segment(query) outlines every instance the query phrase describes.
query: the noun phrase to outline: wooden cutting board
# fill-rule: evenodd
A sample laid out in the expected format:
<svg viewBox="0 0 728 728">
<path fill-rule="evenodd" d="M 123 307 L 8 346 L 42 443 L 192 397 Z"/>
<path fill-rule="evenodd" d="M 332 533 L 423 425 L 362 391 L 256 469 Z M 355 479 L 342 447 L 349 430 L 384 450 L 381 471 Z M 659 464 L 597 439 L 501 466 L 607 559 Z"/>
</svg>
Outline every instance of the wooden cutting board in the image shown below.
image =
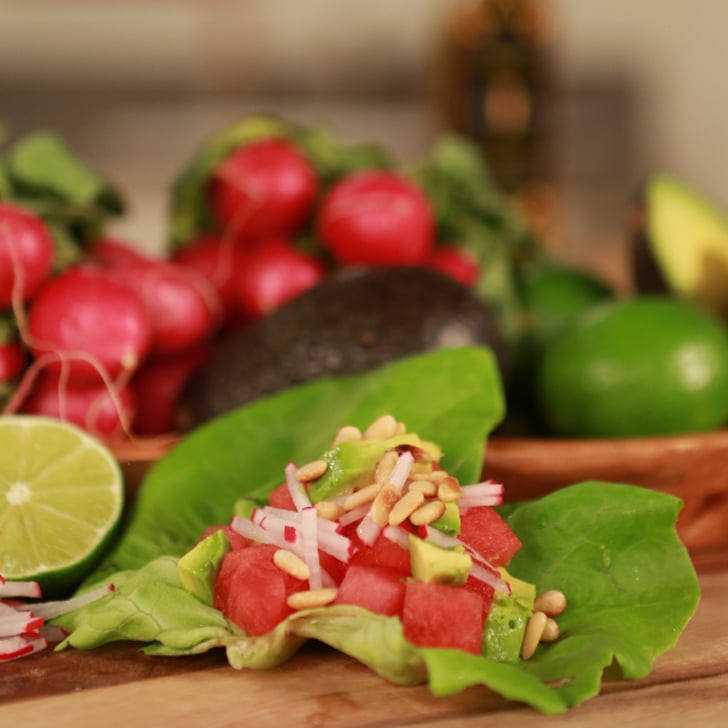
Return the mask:
<svg viewBox="0 0 728 728">
<path fill-rule="evenodd" d="M 174 720 L 174 725 L 276 726 L 368 727 L 402 725 L 458 726 L 495 724 L 513 726 L 543 725 L 543 716 L 525 707 L 508 702 L 484 688 L 474 687 L 448 698 L 433 698 L 426 687 L 394 687 L 352 659 L 313 642 L 285 666 L 272 672 L 236 671 L 227 666 L 222 651 L 190 658 L 156 658 L 140 655 L 135 645 L 118 645 L 87 652 L 73 651 L 41 654 L 0 666 L 0 726 L 31 726 L 126 725 L 155 725 Z M 701 573 L 702 598 L 698 610 L 675 648 L 659 658 L 650 677 L 638 682 L 606 682 L 600 696 L 562 716 L 548 719 L 549 725 L 610 726 L 621 720 L 640 720 L 647 725 L 659 715 L 670 716 L 671 725 L 684 725 L 695 719 L 701 726 L 724 725 L 728 708 L 728 568 Z"/>
</svg>

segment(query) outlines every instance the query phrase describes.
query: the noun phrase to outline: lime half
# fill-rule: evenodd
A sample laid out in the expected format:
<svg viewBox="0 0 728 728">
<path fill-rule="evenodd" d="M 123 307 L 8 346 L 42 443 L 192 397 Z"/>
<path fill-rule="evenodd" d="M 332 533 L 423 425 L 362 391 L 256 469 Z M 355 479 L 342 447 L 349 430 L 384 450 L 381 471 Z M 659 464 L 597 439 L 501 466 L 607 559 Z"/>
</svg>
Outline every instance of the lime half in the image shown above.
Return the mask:
<svg viewBox="0 0 728 728">
<path fill-rule="evenodd" d="M 124 498 L 123 477 L 117 461 L 106 447 L 81 429 L 60 420 L 36 416 L 0 415 L 0 574 L 7 579 L 40 581 L 44 598 L 69 593 L 91 569 L 102 554 L 121 518 Z"/>
</svg>

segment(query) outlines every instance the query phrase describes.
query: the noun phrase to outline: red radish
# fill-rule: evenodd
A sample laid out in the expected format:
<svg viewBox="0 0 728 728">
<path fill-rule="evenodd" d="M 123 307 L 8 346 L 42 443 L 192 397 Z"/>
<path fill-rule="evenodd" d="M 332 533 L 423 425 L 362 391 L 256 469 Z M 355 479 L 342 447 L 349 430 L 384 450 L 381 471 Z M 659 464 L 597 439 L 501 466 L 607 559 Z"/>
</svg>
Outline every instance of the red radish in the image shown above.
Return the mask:
<svg viewBox="0 0 728 728">
<path fill-rule="evenodd" d="M 204 276 L 215 288 L 222 302 L 225 312 L 226 321 L 233 322 L 239 313 L 238 290 L 236 275 L 239 265 L 239 251 L 232 241 L 217 237 L 203 235 L 189 242 L 176 253 L 174 260 L 194 269 Z"/>
<path fill-rule="evenodd" d="M 243 311 L 253 319 L 264 317 L 277 307 L 299 295 L 323 280 L 326 274 L 325 265 L 316 256 L 299 251 L 287 239 L 275 238 L 262 242 L 244 254 L 238 274 L 239 297 Z"/>
<path fill-rule="evenodd" d="M 223 235 L 244 242 L 272 236 L 292 233 L 303 225 L 310 214 L 317 190 L 316 173 L 310 162 L 293 143 L 281 138 L 273 138 L 247 144 L 238 148 L 221 162 L 209 183 L 209 202 Z"/>
<path fill-rule="evenodd" d="M 79 386 L 98 386 L 100 367 L 106 376 L 112 379 L 132 373 L 147 356 L 151 345 L 151 329 L 143 302 L 137 294 L 102 270 L 87 266 L 71 267 L 45 284 L 31 305 L 28 313 L 27 332 L 28 342 L 35 356 L 51 355 L 55 360 L 48 363 L 48 369 L 58 377 L 61 373 L 63 359 L 66 363 L 68 383 Z"/>
<path fill-rule="evenodd" d="M 133 427 L 135 434 L 142 436 L 155 436 L 175 431 L 175 410 L 180 393 L 191 376 L 205 361 L 209 352 L 204 344 L 190 350 L 181 352 L 177 355 L 163 358 L 155 358 L 145 361 L 132 379 L 131 383 L 138 405 Z"/>
<path fill-rule="evenodd" d="M 26 414 L 41 415 L 68 421 L 105 440 L 109 440 L 120 437 L 127 433 L 135 411 L 135 399 L 131 389 L 127 386 L 112 392 L 98 376 L 96 387 L 74 387 L 46 373 L 41 373 L 35 382 L 30 394 L 24 401 L 20 411 Z"/>
<path fill-rule="evenodd" d="M 432 208 L 427 198 L 415 184 L 395 173 L 377 170 L 353 173 L 335 184 L 322 201 L 317 220 L 317 230 L 320 238 L 331 251 L 339 263 L 345 265 L 423 265 L 428 261 L 434 244 L 434 220 Z"/>
<path fill-rule="evenodd" d="M 54 257 L 54 245 L 50 234 L 44 223 L 34 214 L 17 205 L 6 202 L 0 202 L 0 309 L 12 308 L 14 295 L 19 302 L 26 302 L 35 294 L 43 282 L 50 276 Z"/>
<path fill-rule="evenodd" d="M 122 240 L 107 238 L 103 238 L 92 243 L 89 249 L 89 259 L 93 262 L 105 267 L 113 267 L 126 264 L 144 262 L 150 259 L 135 248 L 132 244 Z"/>
<path fill-rule="evenodd" d="M 25 353 L 22 345 L 18 342 L 10 342 L 6 343 L 0 343 L 0 383 L 7 382 L 18 376 L 23 370 L 25 366 Z"/>
<path fill-rule="evenodd" d="M 210 338 L 219 325 L 222 314 L 222 306 L 216 291 L 207 279 L 196 271 L 173 261 L 151 260 L 116 266 L 112 272 L 117 281 L 126 285 L 142 298 L 152 330 L 151 352 L 155 354 L 171 354 L 189 349 Z"/>
<path fill-rule="evenodd" d="M 466 286 L 473 286 L 477 281 L 480 274 L 480 267 L 475 257 L 461 248 L 454 245 L 442 245 L 435 249 L 430 258 L 428 266 L 449 276 L 458 282 Z"/>
</svg>

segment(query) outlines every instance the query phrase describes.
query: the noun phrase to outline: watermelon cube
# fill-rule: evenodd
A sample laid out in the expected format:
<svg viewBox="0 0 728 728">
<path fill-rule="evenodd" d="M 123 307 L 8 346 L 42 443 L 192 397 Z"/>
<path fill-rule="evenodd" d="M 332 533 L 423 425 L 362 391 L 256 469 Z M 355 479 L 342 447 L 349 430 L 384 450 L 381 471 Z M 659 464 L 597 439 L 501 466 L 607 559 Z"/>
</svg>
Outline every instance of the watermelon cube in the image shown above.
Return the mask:
<svg viewBox="0 0 728 728">
<path fill-rule="evenodd" d="M 270 494 L 268 501 L 270 506 L 290 510 L 297 510 L 286 482 L 275 488 Z"/>
<path fill-rule="evenodd" d="M 483 581 L 476 579 L 469 575 L 463 587 L 465 589 L 473 592 L 481 596 L 484 617 L 486 620 L 491 608 L 496 590 L 491 586 Z"/>
<path fill-rule="evenodd" d="M 335 604 L 348 604 L 360 606 L 373 612 L 389 616 L 401 614 L 405 595 L 405 585 L 401 573 L 396 570 L 379 566 L 350 566 L 341 582 Z"/>
<path fill-rule="evenodd" d="M 484 624 L 484 614 L 482 598 L 479 594 L 464 588 L 432 583 L 427 583 L 413 580 L 406 583 L 402 620 L 404 637 L 415 645 L 423 647 L 460 649 L 477 655 L 481 654 Z"/>
<path fill-rule="evenodd" d="M 266 544 L 254 544 L 247 548 L 230 551 L 223 560 L 215 585 L 213 603 L 229 619 L 251 635 L 261 635 L 268 632 L 293 611 L 286 603 L 291 594 L 308 588 L 308 582 L 297 579 L 278 568 L 272 559 L 277 547 Z"/>
<path fill-rule="evenodd" d="M 513 556 L 521 547 L 521 542 L 505 521 L 494 508 L 486 506 L 468 508 L 461 513 L 461 530 L 458 538 L 472 548 L 494 566 L 506 566 Z"/>
<path fill-rule="evenodd" d="M 396 570 L 402 575 L 411 575 L 410 555 L 409 550 L 402 547 L 380 534 L 371 546 L 364 544 L 357 536 L 355 531 L 345 531 L 345 535 L 351 538 L 357 549 L 350 561 L 350 566 L 376 566 L 385 567 Z"/>
</svg>

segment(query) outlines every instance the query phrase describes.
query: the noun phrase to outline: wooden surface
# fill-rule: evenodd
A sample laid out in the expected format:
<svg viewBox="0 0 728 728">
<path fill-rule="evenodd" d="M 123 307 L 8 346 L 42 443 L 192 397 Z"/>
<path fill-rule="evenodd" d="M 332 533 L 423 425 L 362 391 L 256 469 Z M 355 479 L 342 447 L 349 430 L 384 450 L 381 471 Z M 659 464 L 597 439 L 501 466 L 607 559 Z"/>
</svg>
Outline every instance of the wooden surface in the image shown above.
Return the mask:
<svg viewBox="0 0 728 728">
<path fill-rule="evenodd" d="M 401 725 L 453 726 L 490 725 L 525 726 L 547 725 L 610 726 L 623 722 L 630 725 L 725 726 L 728 710 L 728 555 L 721 568 L 700 572 L 703 599 L 676 647 L 659 658 L 650 677 L 638 682 L 606 682 L 601 695 L 561 716 L 546 718 L 532 710 L 506 701 L 484 688 L 475 687 L 448 698 L 433 698 L 426 687 L 400 687 L 391 685 L 358 663 L 319 644 L 310 644 L 285 666 L 272 672 L 236 671 L 226 665 L 222 652 L 189 658 L 155 658 L 139 655 L 134 646 L 125 645 L 89 652 L 68 651 L 38 655 L 0 667 L 0 726 L 34 726 L 131 725 L 220 726 L 279 726 L 369 727 Z"/>
</svg>

